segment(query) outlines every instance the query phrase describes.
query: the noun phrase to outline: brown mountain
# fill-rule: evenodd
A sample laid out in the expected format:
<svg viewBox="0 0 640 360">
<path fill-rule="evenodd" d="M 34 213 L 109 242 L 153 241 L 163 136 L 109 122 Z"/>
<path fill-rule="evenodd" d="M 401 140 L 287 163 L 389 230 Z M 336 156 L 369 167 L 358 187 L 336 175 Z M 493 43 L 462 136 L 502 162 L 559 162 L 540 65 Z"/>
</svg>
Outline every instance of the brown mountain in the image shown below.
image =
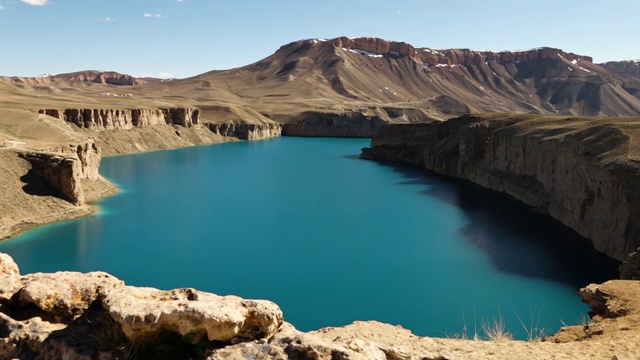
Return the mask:
<svg viewBox="0 0 640 360">
<path fill-rule="evenodd" d="M 15 84 L 45 84 L 67 82 L 76 82 L 89 83 L 104 84 L 122 86 L 130 86 L 139 85 L 158 80 L 157 79 L 147 78 L 137 78 L 133 76 L 112 71 L 102 71 L 88 70 L 78 72 L 53 75 L 48 74 L 35 77 L 0 77 L 0 80 Z"/>
<path fill-rule="evenodd" d="M 640 115 L 640 102 L 633 89 L 625 88 L 624 84 L 633 80 L 632 72 L 616 71 L 610 67 L 593 64 L 591 57 L 574 54 L 551 48 L 498 52 L 457 49 L 438 50 L 427 48 L 417 48 L 409 44 L 373 38 L 350 38 L 342 37 L 330 40 L 311 39 L 294 42 L 281 47 L 275 54 L 254 64 L 227 71 L 206 73 L 191 79 L 214 86 L 220 86 L 241 97 L 263 101 L 267 99 L 315 101 L 321 99 L 330 99 L 336 102 L 383 105 L 396 104 L 401 108 L 414 108 L 422 110 L 432 118 L 441 119 L 468 112 L 560 113 L 570 115 L 596 115 L 605 116 Z"/>
<path fill-rule="evenodd" d="M 466 113 L 499 112 L 602 116 L 640 116 L 640 80 L 637 75 L 635 62 L 594 64 L 591 57 L 549 48 L 512 51 L 480 51 L 465 49 L 437 49 L 416 47 L 406 43 L 373 38 L 355 38 L 341 37 L 333 39 L 312 39 L 296 41 L 283 46 L 272 55 L 253 64 L 231 70 L 213 71 L 182 80 L 162 81 L 155 79 L 140 79 L 118 73 L 89 71 L 36 78 L 5 78 L 0 84 L 4 107 L 38 110 L 43 109 L 194 108 L 200 109 L 200 119 L 212 129 L 237 129 L 239 124 L 275 126 L 280 122 L 284 135 L 335 136 L 372 136 L 384 123 L 413 123 L 447 119 Z"/>
</svg>

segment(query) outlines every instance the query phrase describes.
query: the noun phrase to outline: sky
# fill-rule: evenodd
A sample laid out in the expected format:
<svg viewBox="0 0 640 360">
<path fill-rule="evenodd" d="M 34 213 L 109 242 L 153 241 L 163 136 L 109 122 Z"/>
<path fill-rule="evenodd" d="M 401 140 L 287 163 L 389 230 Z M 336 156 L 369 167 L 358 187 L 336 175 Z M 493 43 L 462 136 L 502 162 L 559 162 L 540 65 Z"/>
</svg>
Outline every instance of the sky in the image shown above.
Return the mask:
<svg viewBox="0 0 640 360">
<path fill-rule="evenodd" d="M 33 76 L 88 70 L 116 71 L 137 76 L 186 78 L 209 71 L 240 67 L 257 61 L 270 55 L 283 45 L 300 39 L 369 36 L 410 43 L 417 47 L 446 48 L 467 48 L 481 50 L 515 50 L 547 46 L 594 57 L 594 62 L 640 59 L 640 0 L 436 0 L 400 0 L 392 1 L 362 0 L 30 0 L 0 0 L 0 76 Z"/>
</svg>

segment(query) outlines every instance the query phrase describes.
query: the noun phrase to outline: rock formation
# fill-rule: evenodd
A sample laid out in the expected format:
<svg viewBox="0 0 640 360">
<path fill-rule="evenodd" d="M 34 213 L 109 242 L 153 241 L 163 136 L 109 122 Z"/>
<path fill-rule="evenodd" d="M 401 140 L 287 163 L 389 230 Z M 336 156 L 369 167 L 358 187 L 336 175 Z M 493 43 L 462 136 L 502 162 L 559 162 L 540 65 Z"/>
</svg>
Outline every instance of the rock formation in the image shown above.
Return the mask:
<svg viewBox="0 0 640 360">
<path fill-rule="evenodd" d="M 640 60 L 632 60 L 628 61 L 612 61 L 599 64 L 604 68 L 616 74 L 633 77 L 640 80 Z"/>
<path fill-rule="evenodd" d="M 287 119 L 287 123 L 283 124 L 282 136 L 305 136 L 348 137 L 370 137 L 377 133 L 381 126 L 386 122 L 376 115 L 366 115 L 361 112 L 354 111 L 343 113 L 334 113 L 314 112 L 308 111 Z"/>
<path fill-rule="evenodd" d="M 83 273 L 61 272 L 50 274 L 39 273 L 20 276 L 17 266 L 9 256 L 0 254 L 0 320 L 0 358 L 6 359 L 14 357 L 52 359 L 57 358 L 80 359 L 107 358 L 123 356 L 123 348 L 128 346 L 128 351 L 143 351 L 132 346 L 148 346 L 153 351 L 154 342 L 165 333 L 179 338 L 189 336 L 194 345 L 205 343 L 213 348 L 228 345 L 269 338 L 279 330 L 283 322 L 281 309 L 271 302 L 263 300 L 246 300 L 233 296 L 220 296 L 191 289 L 162 290 L 125 286 L 121 280 L 102 272 Z"/>
<path fill-rule="evenodd" d="M 95 131 L 110 130 L 130 130 L 135 127 L 141 128 L 149 126 L 164 124 L 174 124 L 186 127 L 191 127 L 200 124 L 199 110 L 191 108 L 159 108 L 157 109 L 41 109 L 38 112 L 76 125 L 81 128 L 87 128 Z"/>
<path fill-rule="evenodd" d="M 610 281 L 600 285 L 592 284 L 579 291 L 585 301 L 592 306 L 591 322 L 585 325 L 564 327 L 556 334 L 538 341 L 488 341 L 418 337 L 402 327 L 371 321 L 354 323 L 343 327 L 322 329 L 306 333 L 299 331 L 284 321 L 282 312 L 274 303 L 263 300 L 247 300 L 232 296 L 219 296 L 188 288 L 165 291 L 127 286 L 121 280 L 102 272 L 87 273 L 63 272 L 20 275 L 18 267 L 8 254 L 0 254 L 0 359 L 104 359 L 127 358 L 218 359 L 409 359 L 485 359 L 543 358 L 566 359 L 586 358 L 609 359 L 631 359 L 640 356 L 637 340 L 640 333 L 640 281 Z"/>
<path fill-rule="evenodd" d="M 282 136 L 282 125 L 276 123 L 254 124 L 256 123 L 237 122 L 209 123 L 203 124 L 208 127 L 213 132 L 222 136 L 229 137 L 234 137 L 243 140 L 255 140 Z"/>
<path fill-rule="evenodd" d="M 15 77 L 3 78 L 12 84 L 45 84 L 63 82 L 79 82 L 99 84 L 121 86 L 131 86 L 145 84 L 147 81 L 125 74 L 121 74 L 113 71 L 96 71 L 89 70 L 77 72 L 53 75 L 49 75 L 49 74 L 36 77 Z"/>
<path fill-rule="evenodd" d="M 339 37 L 328 42 L 337 47 L 355 50 L 362 50 L 368 53 L 391 57 L 409 57 L 419 62 L 434 65 L 438 64 L 457 65 L 479 65 L 488 61 L 505 62 L 514 62 L 533 61 L 561 57 L 570 61 L 582 60 L 592 62 L 592 57 L 568 53 L 560 49 L 545 47 L 533 49 L 512 51 L 492 51 L 461 49 L 443 49 L 417 48 L 404 42 L 390 41 L 372 37 L 361 37 L 355 38 Z"/>
<path fill-rule="evenodd" d="M 48 184 L 53 190 L 52 195 L 60 197 L 76 205 L 83 205 L 86 201 L 81 179 L 86 179 L 94 181 L 99 179 L 100 150 L 94 139 L 83 143 L 64 145 L 55 145 L 43 150 L 25 150 L 19 152 L 20 156 L 29 161 L 32 165 L 31 172 Z"/>
<path fill-rule="evenodd" d="M 75 157 L 67 155 L 33 151 L 31 152 L 24 152 L 20 155 L 32 164 L 32 171 L 52 187 L 53 191 L 52 195 L 60 197 L 76 205 L 81 205 L 85 203 L 85 195 L 79 180 L 81 175 L 81 167 L 79 159 Z"/>
<path fill-rule="evenodd" d="M 591 241 L 597 250 L 621 262 L 640 246 L 640 183 L 637 178 L 640 173 L 639 156 L 634 135 L 640 128 L 640 118 L 616 119 L 590 119 L 517 115 L 469 115 L 439 123 L 416 125 L 400 125 L 384 127 L 372 141 L 371 149 L 364 149 L 363 156 L 376 159 L 408 162 L 442 174 L 472 181 L 485 187 L 506 193 L 555 218 Z"/>
</svg>

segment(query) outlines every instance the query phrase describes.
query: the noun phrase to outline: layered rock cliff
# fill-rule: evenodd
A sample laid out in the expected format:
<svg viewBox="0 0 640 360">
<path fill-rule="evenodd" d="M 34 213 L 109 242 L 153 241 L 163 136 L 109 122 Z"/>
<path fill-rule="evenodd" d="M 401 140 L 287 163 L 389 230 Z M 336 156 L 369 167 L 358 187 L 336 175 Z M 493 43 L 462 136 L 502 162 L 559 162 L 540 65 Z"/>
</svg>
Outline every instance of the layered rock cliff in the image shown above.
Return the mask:
<svg viewBox="0 0 640 360">
<path fill-rule="evenodd" d="M 434 65 L 439 64 L 468 66 L 469 65 L 479 65 L 490 61 L 501 62 L 513 62 L 534 61 L 560 57 L 572 61 L 582 60 L 592 62 L 592 57 L 566 52 L 560 49 L 545 47 L 523 50 L 507 51 L 493 51 L 462 49 L 445 49 L 417 48 L 405 42 L 390 41 L 373 37 L 360 37 L 356 38 L 340 37 L 329 41 L 335 46 L 356 51 L 361 50 L 364 55 L 379 55 L 387 57 L 409 57 L 419 62 Z"/>
<path fill-rule="evenodd" d="M 631 60 L 629 61 L 612 61 L 600 64 L 604 68 L 616 74 L 633 77 L 640 80 L 640 60 Z"/>
<path fill-rule="evenodd" d="M 63 82 L 78 82 L 99 84 L 121 86 L 133 86 L 148 83 L 145 80 L 137 78 L 133 76 L 112 71 L 102 71 L 89 70 L 77 72 L 53 75 L 49 74 L 36 77 L 21 77 L 17 76 L 11 77 L 0 77 L 0 80 L 4 80 L 10 83 L 17 84 L 47 84 Z"/>
<path fill-rule="evenodd" d="M 200 124 L 200 113 L 198 109 L 190 108 L 162 108 L 152 109 L 149 108 L 145 109 L 40 109 L 38 112 L 76 125 L 81 128 L 87 128 L 95 131 L 108 130 L 130 130 L 135 127 L 141 128 L 149 126 L 164 124 L 172 125 L 170 124 L 180 125 L 186 127 L 191 127 Z"/>
<path fill-rule="evenodd" d="M 204 125 L 208 127 L 208 129 L 215 133 L 225 137 L 234 137 L 243 140 L 253 140 L 264 139 L 274 137 L 278 137 L 282 135 L 282 125 L 275 123 L 267 123 L 261 124 L 241 122 L 225 122 L 223 123 L 205 123 Z"/>
<path fill-rule="evenodd" d="M 363 151 L 364 157 L 377 159 L 408 162 L 442 174 L 472 181 L 485 187 L 506 193 L 555 218 L 591 241 L 597 250 L 620 261 L 640 246 L 640 155 L 637 138 L 640 133 L 640 119 L 575 118 L 516 115 L 496 115 L 478 116 L 468 115 L 445 122 L 421 125 L 401 125 L 384 127 L 372 141 L 371 148 Z"/>
<path fill-rule="evenodd" d="M 88 215 L 95 210 L 88 203 L 117 192 L 115 187 L 98 174 L 101 150 L 94 139 L 67 144 L 44 145 L 38 148 L 26 149 L 0 148 L 0 166 L 3 170 L 0 174 L 0 191 L 3 195 L 0 199 L 0 239 L 7 238 L 32 227 L 57 221 L 61 221 Z"/>
<path fill-rule="evenodd" d="M 17 152 L 20 156 L 30 162 L 31 168 L 29 172 L 33 174 L 32 182 L 40 179 L 52 189 L 51 195 L 59 197 L 68 201 L 75 205 L 83 205 L 86 199 L 82 183 L 83 179 L 95 181 L 100 178 L 98 171 L 101 158 L 100 150 L 94 139 L 83 143 L 65 145 L 55 145 L 45 150 L 25 150 Z"/>
<path fill-rule="evenodd" d="M 366 115 L 361 112 L 354 111 L 342 113 L 334 113 L 316 112 L 308 111 L 289 118 L 283 123 L 282 136 L 306 136 L 329 137 L 370 137 L 377 133 L 382 125 L 387 123 L 377 115 Z"/>
</svg>

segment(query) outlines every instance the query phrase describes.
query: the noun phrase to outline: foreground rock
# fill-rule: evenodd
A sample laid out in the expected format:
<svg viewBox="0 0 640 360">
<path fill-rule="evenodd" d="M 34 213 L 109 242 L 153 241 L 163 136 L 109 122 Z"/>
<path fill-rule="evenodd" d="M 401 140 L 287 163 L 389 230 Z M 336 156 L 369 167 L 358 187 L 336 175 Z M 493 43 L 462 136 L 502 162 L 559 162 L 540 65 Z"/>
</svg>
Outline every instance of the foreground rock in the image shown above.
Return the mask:
<svg viewBox="0 0 640 360">
<path fill-rule="evenodd" d="M 259 300 L 246 300 L 233 296 L 219 296 L 190 289 L 163 291 L 155 289 L 125 286 L 121 280 L 102 272 L 83 273 L 63 272 L 51 274 L 38 273 L 20 276 L 16 265 L 9 256 L 0 253 L 0 358 L 7 359 L 14 357 L 51 359 L 62 358 L 111 358 L 129 354 L 161 357 L 167 355 L 162 351 L 195 351 L 199 348 L 215 347 L 269 338 L 277 332 L 283 323 L 282 313 L 278 306 L 269 301 Z"/>
<path fill-rule="evenodd" d="M 265 300 L 246 300 L 233 296 L 220 296 L 191 289 L 161 290 L 126 286 L 121 280 L 100 271 L 86 274 L 70 272 L 20 275 L 17 266 L 9 256 L 0 254 L 0 359 L 113 359 L 117 358 L 224 359 L 519 359 L 640 359 L 640 282 L 615 280 L 599 285 L 591 284 L 580 291 L 585 301 L 591 305 L 591 322 L 583 325 L 565 327 L 558 333 L 541 341 L 488 341 L 418 337 L 402 327 L 371 321 L 354 323 L 348 326 L 303 333 L 283 321 L 283 315 L 277 305 Z"/>
</svg>

